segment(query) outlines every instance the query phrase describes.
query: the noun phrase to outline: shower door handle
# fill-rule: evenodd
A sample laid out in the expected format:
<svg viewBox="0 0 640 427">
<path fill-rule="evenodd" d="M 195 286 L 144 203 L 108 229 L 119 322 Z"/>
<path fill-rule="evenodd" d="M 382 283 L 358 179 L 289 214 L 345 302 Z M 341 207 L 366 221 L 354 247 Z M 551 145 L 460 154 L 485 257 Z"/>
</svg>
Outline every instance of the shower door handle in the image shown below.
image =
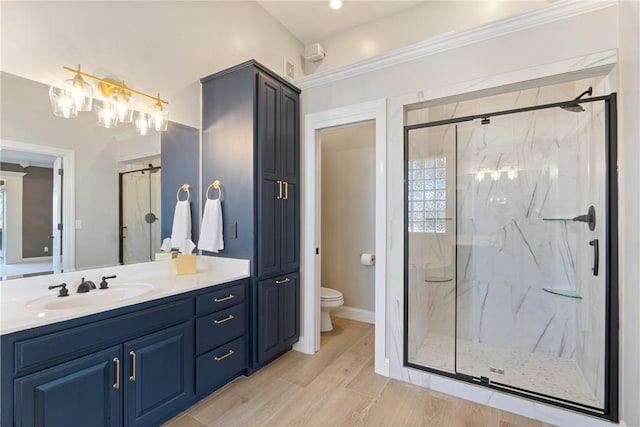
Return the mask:
<svg viewBox="0 0 640 427">
<path fill-rule="evenodd" d="M 594 276 L 598 276 L 599 268 L 599 243 L 598 239 L 594 239 L 590 241 L 589 240 L 589 245 L 593 247 L 594 249 L 594 257 L 592 270 Z"/>
</svg>

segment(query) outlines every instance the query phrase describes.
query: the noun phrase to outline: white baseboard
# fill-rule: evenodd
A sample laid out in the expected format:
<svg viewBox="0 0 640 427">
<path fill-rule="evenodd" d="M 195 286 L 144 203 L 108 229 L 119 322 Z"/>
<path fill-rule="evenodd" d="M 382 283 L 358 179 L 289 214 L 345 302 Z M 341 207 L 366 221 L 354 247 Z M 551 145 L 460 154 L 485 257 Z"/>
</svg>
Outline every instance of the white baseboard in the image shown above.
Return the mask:
<svg viewBox="0 0 640 427">
<path fill-rule="evenodd" d="M 352 307 L 344 306 L 332 312 L 331 314 L 337 317 L 346 318 L 352 320 L 375 324 L 375 315 L 374 311 L 365 310 Z"/>
</svg>

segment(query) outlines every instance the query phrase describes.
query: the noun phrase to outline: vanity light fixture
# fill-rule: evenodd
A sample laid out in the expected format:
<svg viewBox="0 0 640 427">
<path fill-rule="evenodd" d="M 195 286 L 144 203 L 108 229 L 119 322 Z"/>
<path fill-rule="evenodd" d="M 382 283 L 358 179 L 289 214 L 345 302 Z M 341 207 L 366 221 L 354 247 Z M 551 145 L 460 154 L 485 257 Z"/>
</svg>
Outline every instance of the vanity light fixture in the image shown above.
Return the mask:
<svg viewBox="0 0 640 427">
<path fill-rule="evenodd" d="M 331 0 L 329 4 L 330 8 L 336 10 L 337 10 L 341 8 L 343 4 L 342 0 Z"/>
<path fill-rule="evenodd" d="M 83 72 L 79 64 L 77 69 L 62 67 L 66 70 L 76 74 L 73 78 L 64 81 L 62 88 L 50 87 L 49 95 L 54 115 L 66 118 L 76 118 L 78 111 L 90 111 L 93 105 L 96 111 L 98 125 L 108 128 L 114 128 L 119 123 L 134 123 L 136 129 L 140 135 L 147 135 L 151 127 L 157 131 L 166 131 L 168 123 L 167 101 L 161 99 L 160 94 L 153 96 L 126 86 L 124 81 L 120 82 L 109 78 L 102 78 Z M 134 111 L 134 94 L 149 98 L 154 101 L 146 111 Z M 82 78 L 84 77 L 97 81 L 98 90 L 104 98 L 103 100 L 93 100 L 93 87 Z"/>
</svg>

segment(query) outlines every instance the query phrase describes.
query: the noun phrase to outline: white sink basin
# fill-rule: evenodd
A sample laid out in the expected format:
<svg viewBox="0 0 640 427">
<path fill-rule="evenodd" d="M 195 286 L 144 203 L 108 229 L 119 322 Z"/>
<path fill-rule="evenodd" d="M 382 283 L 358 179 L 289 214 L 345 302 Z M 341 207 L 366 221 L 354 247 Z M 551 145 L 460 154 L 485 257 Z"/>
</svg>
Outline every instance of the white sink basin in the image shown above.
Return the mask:
<svg viewBox="0 0 640 427">
<path fill-rule="evenodd" d="M 120 283 L 122 284 L 113 285 L 104 290 L 97 289 L 83 294 L 79 294 L 71 290 L 68 297 L 59 297 L 56 295 L 48 295 L 31 301 L 24 305 L 28 308 L 39 307 L 46 310 L 57 310 L 74 309 L 84 307 L 94 307 L 107 305 L 137 297 L 150 292 L 155 288 L 152 285 L 144 283 Z"/>
</svg>

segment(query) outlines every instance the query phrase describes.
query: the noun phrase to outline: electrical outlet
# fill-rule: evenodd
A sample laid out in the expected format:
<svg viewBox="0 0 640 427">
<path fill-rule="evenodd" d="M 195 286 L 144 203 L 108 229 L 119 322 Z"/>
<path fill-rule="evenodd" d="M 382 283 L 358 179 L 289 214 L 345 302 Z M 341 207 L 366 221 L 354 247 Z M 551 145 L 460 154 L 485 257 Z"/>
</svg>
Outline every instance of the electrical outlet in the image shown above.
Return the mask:
<svg viewBox="0 0 640 427">
<path fill-rule="evenodd" d="M 237 237 L 237 222 L 230 222 L 228 226 L 228 237 L 232 239 L 236 239 Z"/>
<path fill-rule="evenodd" d="M 47 253 L 48 253 L 49 249 L 49 248 L 45 246 L 44 248 L 44 252 Z"/>
</svg>

